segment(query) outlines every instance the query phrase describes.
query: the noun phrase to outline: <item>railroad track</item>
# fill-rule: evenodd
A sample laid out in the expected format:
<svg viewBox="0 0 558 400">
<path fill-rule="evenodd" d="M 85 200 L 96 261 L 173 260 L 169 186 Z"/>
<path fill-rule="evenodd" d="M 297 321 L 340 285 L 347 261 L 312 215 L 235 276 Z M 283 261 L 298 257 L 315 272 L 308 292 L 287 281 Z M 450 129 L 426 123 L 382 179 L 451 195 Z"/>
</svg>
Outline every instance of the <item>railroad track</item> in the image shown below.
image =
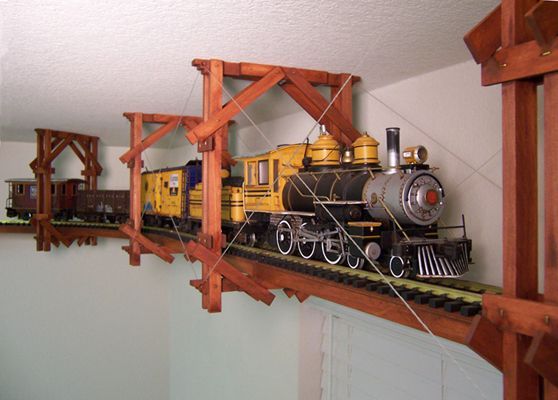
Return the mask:
<svg viewBox="0 0 558 400">
<path fill-rule="evenodd" d="M 450 313 L 459 313 L 464 316 L 474 316 L 482 310 L 482 293 L 502 293 L 500 288 L 475 282 L 457 279 L 425 279 L 415 280 L 395 278 L 386 275 L 383 279 L 378 273 L 364 270 L 352 270 L 347 267 L 335 266 L 324 262 L 313 260 L 307 260 L 294 256 L 287 256 L 265 249 L 233 244 L 229 250 L 229 254 L 253 260 L 279 268 L 350 286 L 355 288 L 388 296 L 396 297 L 395 291 L 386 283 L 386 279 L 406 301 L 411 301 L 434 308 L 442 309 Z M 53 226 L 68 227 L 79 227 L 113 229 L 118 230 L 118 224 L 94 223 L 75 221 L 53 221 Z M 146 227 L 142 230 L 148 233 L 155 233 L 175 239 L 179 237 L 185 242 L 195 239 L 194 235 L 186 233 L 178 233 L 172 229 L 153 227 Z M 0 225 L 12 225 L 21 226 L 30 225 L 29 221 L 9 220 L 0 221 Z"/>
</svg>

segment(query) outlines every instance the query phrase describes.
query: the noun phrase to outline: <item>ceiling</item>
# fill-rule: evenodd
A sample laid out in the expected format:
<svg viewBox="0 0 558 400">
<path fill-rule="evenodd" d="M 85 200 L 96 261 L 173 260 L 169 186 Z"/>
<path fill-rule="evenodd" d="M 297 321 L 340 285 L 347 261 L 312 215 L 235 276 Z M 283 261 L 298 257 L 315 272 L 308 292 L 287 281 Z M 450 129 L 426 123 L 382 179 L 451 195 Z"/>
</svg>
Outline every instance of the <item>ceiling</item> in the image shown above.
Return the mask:
<svg viewBox="0 0 558 400">
<path fill-rule="evenodd" d="M 122 116 L 123 111 L 198 115 L 201 110 L 201 80 L 190 63 L 193 58 L 217 58 L 230 61 L 247 61 L 353 73 L 362 76 L 364 87 L 374 88 L 470 59 L 461 37 L 497 4 L 498 0 L 399 0 L 342 1 L 290 0 L 274 1 L 258 0 L 149 1 L 145 0 L 97 1 L 0 1 L 1 117 L 0 135 L 3 140 L 34 141 L 34 128 L 41 127 L 99 135 L 107 145 L 128 145 L 129 124 Z M 277 90 L 247 111 L 256 122 L 298 110 L 293 102 L 286 102 Z"/>
</svg>

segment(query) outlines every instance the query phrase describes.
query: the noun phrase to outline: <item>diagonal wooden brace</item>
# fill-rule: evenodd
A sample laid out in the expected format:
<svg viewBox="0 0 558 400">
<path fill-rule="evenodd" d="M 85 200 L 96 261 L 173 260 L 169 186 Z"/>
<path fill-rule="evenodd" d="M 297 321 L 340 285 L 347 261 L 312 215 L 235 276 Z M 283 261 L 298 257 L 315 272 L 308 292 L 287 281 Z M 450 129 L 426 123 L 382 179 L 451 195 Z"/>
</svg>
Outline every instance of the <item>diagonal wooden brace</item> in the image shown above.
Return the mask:
<svg viewBox="0 0 558 400">
<path fill-rule="evenodd" d="M 493 366 L 502 372 L 503 366 L 503 334 L 493 323 L 483 316 L 477 315 L 475 317 L 465 340 L 466 345 L 478 354 Z"/>
<path fill-rule="evenodd" d="M 464 36 L 464 40 L 477 65 L 486 62 L 501 46 L 501 5 L 499 5 L 489 14 L 470 31 Z"/>
<path fill-rule="evenodd" d="M 175 117 L 170 120 L 169 122 L 162 126 L 145 138 L 139 143 L 130 149 L 122 155 L 119 159 L 122 163 L 126 164 L 130 162 L 134 157 L 151 146 L 173 130 L 180 124 L 181 118 Z"/>
<path fill-rule="evenodd" d="M 226 261 L 222 259 L 217 263 L 219 256 L 203 246 L 191 240 L 186 246 L 188 254 L 203 262 L 212 266 L 215 265 L 215 272 L 217 272 L 230 281 L 256 300 L 261 301 L 270 306 L 275 297 L 275 295 L 249 277 L 245 275 Z"/>
<path fill-rule="evenodd" d="M 538 44 L 543 52 L 547 52 L 551 49 L 556 39 L 558 32 L 558 2 L 544 0 L 539 2 L 528 11 L 525 16 L 527 24 L 531 29 Z"/>
<path fill-rule="evenodd" d="M 174 257 L 169 253 L 168 249 L 153 242 L 139 232 L 136 232 L 132 227 L 127 224 L 121 224 L 118 230 L 126 235 L 132 240 L 138 243 L 146 249 L 168 263 L 172 263 L 174 261 Z"/>
<path fill-rule="evenodd" d="M 229 280 L 227 279 L 223 279 L 222 290 L 222 292 L 234 292 L 242 290 L 235 284 Z M 202 279 L 196 279 L 194 280 L 190 280 L 190 285 L 194 287 L 203 293 L 207 291 L 207 283 L 209 282 L 204 282 L 204 280 Z"/>
<path fill-rule="evenodd" d="M 206 121 L 198 125 L 189 131 L 186 136 L 189 141 L 193 144 L 197 142 L 203 141 L 213 134 L 213 133 L 226 124 L 243 109 L 255 101 L 259 97 L 284 78 L 284 71 L 277 67 L 272 69 L 269 73 L 257 81 L 248 86 L 231 99 L 222 109 L 215 113 Z"/>
<path fill-rule="evenodd" d="M 338 109 L 332 106 L 328 108 L 329 102 L 321 95 L 319 91 L 298 72 L 294 69 L 284 69 L 285 77 L 301 91 L 309 102 L 314 105 L 314 110 L 317 109 L 320 111 L 320 115 L 324 114 L 344 135 L 335 139 L 341 140 L 348 144 L 349 144 L 363 135 L 355 128 L 351 122 L 344 117 Z M 292 98 L 304 108 L 308 108 L 307 102 L 301 102 L 294 97 Z M 308 110 L 307 111 L 312 115 L 313 113 Z"/>
<path fill-rule="evenodd" d="M 103 169 L 99 162 L 97 161 L 97 157 L 91 153 L 89 149 L 88 148 L 87 141 L 84 140 L 80 138 L 77 138 L 77 140 L 85 154 L 85 156 L 89 158 L 93 164 L 93 167 L 97 173 L 97 176 L 101 174 Z"/>
<path fill-rule="evenodd" d="M 68 248 L 72 243 L 74 241 L 70 239 L 61 234 L 58 230 L 53 227 L 50 221 L 46 215 L 42 214 L 37 214 L 32 220 L 32 224 L 36 226 L 38 224 L 51 234 L 52 237 L 51 240 L 56 247 L 58 247 L 60 241 L 62 243 Z"/>
<path fill-rule="evenodd" d="M 524 359 L 525 363 L 532 367 L 540 375 L 545 379 L 551 382 L 554 386 L 558 386 L 558 339 L 555 337 L 545 333 L 541 333 L 534 337 Z"/>
<path fill-rule="evenodd" d="M 63 141 L 62 143 L 61 143 L 43 160 L 42 167 L 45 168 L 59 155 L 72 141 L 72 137 L 71 136 L 67 136 Z"/>
</svg>

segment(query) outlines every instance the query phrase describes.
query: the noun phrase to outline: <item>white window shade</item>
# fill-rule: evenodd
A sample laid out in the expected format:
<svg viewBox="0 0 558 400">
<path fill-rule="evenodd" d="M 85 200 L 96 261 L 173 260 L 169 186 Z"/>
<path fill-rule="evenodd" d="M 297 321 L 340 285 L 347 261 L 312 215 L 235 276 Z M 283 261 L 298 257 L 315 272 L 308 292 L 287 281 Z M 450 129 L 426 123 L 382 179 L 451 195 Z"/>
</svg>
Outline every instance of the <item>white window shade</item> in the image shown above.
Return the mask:
<svg viewBox="0 0 558 400">
<path fill-rule="evenodd" d="M 477 400 L 482 398 L 475 386 L 467 378 L 460 368 L 464 369 L 473 382 L 480 387 L 486 398 L 491 400 L 503 398 L 501 373 L 465 347 L 442 339 L 442 343 L 459 363 L 459 367 L 436 345 L 431 337 L 418 331 L 325 302 L 317 301 L 319 308 L 325 315 L 322 331 L 322 357 L 321 400 L 355 400 L 368 399 L 391 400 Z"/>
</svg>

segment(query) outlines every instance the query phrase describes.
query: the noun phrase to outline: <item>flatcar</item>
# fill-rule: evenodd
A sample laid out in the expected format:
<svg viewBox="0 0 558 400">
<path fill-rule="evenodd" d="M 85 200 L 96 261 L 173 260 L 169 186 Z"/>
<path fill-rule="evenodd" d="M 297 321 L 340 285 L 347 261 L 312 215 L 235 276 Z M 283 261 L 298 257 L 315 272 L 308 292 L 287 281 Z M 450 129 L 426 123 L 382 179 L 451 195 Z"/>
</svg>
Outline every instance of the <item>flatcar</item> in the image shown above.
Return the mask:
<svg viewBox="0 0 558 400">
<path fill-rule="evenodd" d="M 29 220 L 36 213 L 37 191 L 37 184 L 35 179 L 9 179 L 5 181 L 9 186 L 9 194 L 6 203 L 6 213 L 9 218 L 16 217 L 25 220 Z M 79 190 L 83 189 L 85 182 L 80 179 L 52 179 L 51 184 L 52 211 L 54 219 L 70 219 L 74 217 L 76 206 L 76 197 Z"/>
</svg>

